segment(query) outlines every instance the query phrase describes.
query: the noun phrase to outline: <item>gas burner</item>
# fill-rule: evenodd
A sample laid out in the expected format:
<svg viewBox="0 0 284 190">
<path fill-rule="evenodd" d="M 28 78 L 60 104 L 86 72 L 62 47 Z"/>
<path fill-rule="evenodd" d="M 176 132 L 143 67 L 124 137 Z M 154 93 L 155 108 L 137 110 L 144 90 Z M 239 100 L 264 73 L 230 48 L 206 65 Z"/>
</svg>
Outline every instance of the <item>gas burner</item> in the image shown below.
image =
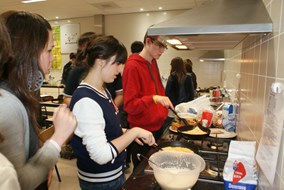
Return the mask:
<svg viewBox="0 0 284 190">
<path fill-rule="evenodd" d="M 218 176 L 218 172 L 210 169 L 208 168 L 206 171 L 209 175 L 213 177 L 217 177 Z M 219 172 L 219 177 L 220 177 L 224 174 L 222 172 Z"/>
<path fill-rule="evenodd" d="M 214 142 L 210 141 L 207 145 L 210 149 L 215 150 L 217 150 L 227 152 L 228 150 L 228 144 L 223 142 Z"/>
<path fill-rule="evenodd" d="M 223 148 L 223 143 L 219 142 L 210 142 L 207 146 L 212 149 L 215 150 L 218 148 L 218 149 Z"/>
<path fill-rule="evenodd" d="M 220 167 L 218 171 L 218 166 L 213 165 L 215 164 L 207 163 L 206 170 L 205 168 L 206 173 L 212 177 L 218 177 L 216 176 L 221 177 L 222 177 L 223 173 L 221 172 L 223 172 L 223 168 Z"/>
<path fill-rule="evenodd" d="M 204 170 L 200 173 L 199 177 L 199 181 L 204 181 L 207 183 L 216 184 L 214 183 L 222 184 L 224 183 L 223 174 L 223 169 L 228 156 L 229 145 L 231 140 L 232 139 L 219 138 L 211 137 L 209 136 L 203 139 L 198 140 L 196 139 L 189 139 L 179 135 L 175 134 L 175 139 L 176 141 L 185 142 L 190 142 L 195 144 L 198 148 L 198 154 L 205 160 L 206 164 L 206 166 Z M 147 170 L 144 172 L 153 172 Z"/>
<path fill-rule="evenodd" d="M 218 167 L 217 164 L 211 164 L 213 163 L 209 164 L 209 169 L 216 172 L 222 172 L 223 170 L 224 164 Z"/>
</svg>

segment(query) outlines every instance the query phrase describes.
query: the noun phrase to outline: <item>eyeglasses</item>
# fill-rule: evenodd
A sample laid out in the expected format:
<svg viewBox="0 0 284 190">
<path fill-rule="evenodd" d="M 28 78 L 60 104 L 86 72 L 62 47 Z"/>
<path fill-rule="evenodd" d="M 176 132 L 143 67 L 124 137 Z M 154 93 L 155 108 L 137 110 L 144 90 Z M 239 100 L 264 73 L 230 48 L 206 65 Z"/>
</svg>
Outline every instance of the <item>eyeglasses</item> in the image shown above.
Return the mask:
<svg viewBox="0 0 284 190">
<path fill-rule="evenodd" d="M 150 38 L 152 43 L 157 46 L 161 49 L 164 48 L 162 49 L 167 49 L 167 45 L 164 43 L 160 41 Z"/>
</svg>

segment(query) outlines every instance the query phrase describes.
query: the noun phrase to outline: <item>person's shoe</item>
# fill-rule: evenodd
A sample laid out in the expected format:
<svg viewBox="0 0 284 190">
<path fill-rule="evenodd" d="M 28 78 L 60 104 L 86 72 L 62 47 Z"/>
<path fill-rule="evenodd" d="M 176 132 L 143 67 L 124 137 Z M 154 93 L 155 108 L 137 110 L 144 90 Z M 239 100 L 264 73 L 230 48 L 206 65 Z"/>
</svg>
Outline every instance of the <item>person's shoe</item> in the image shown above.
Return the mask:
<svg viewBox="0 0 284 190">
<path fill-rule="evenodd" d="M 130 167 L 129 163 L 125 163 L 124 168 L 126 170 Z"/>
<path fill-rule="evenodd" d="M 128 163 L 127 162 L 124 166 L 124 170 L 125 174 L 131 173 L 130 164 Z"/>
</svg>

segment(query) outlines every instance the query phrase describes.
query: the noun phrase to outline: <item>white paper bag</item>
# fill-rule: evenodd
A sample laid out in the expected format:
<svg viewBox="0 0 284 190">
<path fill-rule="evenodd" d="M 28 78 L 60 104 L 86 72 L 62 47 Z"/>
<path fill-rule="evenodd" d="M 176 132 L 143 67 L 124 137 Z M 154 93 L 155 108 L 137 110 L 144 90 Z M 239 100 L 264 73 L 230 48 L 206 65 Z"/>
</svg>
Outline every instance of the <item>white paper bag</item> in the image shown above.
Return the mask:
<svg viewBox="0 0 284 190">
<path fill-rule="evenodd" d="M 258 174 L 255 158 L 256 146 L 255 148 L 256 142 L 254 141 L 236 141 L 232 140 L 230 143 L 229 154 L 225 164 L 223 172 L 224 184 L 225 190 L 255 190 L 257 186 Z"/>
</svg>

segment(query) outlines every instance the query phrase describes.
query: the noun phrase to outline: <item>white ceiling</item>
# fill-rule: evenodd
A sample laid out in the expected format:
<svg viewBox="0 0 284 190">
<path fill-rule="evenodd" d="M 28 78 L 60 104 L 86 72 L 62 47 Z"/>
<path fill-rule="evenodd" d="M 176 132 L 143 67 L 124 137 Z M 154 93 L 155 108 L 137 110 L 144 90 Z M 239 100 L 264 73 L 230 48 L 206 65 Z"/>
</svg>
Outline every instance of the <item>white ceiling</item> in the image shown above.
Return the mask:
<svg viewBox="0 0 284 190">
<path fill-rule="evenodd" d="M 111 0 L 49 0 L 42 2 L 33 3 L 25 4 L 21 3 L 21 0 L 0 0 L 0 13 L 4 12 L 8 10 L 24 10 L 37 13 L 43 16 L 48 20 L 55 20 L 56 15 L 61 19 L 84 17 L 100 14 L 108 15 L 113 14 L 120 14 L 129 13 L 140 12 L 140 8 L 144 8 L 144 12 L 159 11 L 159 7 L 163 7 L 161 11 L 171 10 L 186 9 L 191 9 L 199 6 L 209 0 Z"/>
</svg>

